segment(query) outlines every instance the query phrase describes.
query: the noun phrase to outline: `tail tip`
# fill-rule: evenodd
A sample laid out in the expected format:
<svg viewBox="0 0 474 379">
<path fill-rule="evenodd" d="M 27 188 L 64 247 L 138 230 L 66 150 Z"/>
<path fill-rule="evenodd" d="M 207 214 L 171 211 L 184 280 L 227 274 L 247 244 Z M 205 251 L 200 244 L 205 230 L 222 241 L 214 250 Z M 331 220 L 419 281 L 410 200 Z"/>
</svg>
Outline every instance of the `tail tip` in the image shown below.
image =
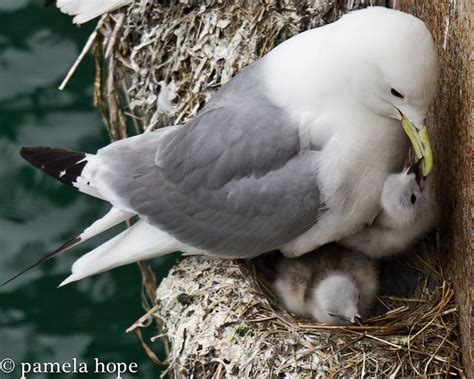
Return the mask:
<svg viewBox="0 0 474 379">
<path fill-rule="evenodd" d="M 65 286 L 73 282 L 80 280 L 81 278 L 77 275 L 73 273 L 73 274 L 70 275 L 58 285 L 58 288 Z"/>
</svg>

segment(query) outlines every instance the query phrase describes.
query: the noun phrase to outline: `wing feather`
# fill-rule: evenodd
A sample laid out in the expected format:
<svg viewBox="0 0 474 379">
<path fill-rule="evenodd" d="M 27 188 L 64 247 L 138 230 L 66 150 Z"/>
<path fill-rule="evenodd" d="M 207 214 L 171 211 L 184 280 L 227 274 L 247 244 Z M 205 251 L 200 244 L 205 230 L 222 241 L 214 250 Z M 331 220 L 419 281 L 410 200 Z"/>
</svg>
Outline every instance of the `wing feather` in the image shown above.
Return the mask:
<svg viewBox="0 0 474 379">
<path fill-rule="evenodd" d="M 281 109 L 271 103 L 266 97 L 257 66 L 252 66 L 242 72 L 220 90 L 198 116 L 186 125 L 168 132 L 154 132 L 112 144 L 97 153 L 97 172 L 91 182 L 99 191 L 106 186 L 110 201 L 118 202 L 150 223 L 169 233 L 182 242 L 203 250 L 210 254 L 232 257 L 249 257 L 274 249 L 298 236 L 316 223 L 320 210 L 319 192 L 316 174 L 319 153 L 312 151 L 300 151 L 298 129 Z"/>
</svg>

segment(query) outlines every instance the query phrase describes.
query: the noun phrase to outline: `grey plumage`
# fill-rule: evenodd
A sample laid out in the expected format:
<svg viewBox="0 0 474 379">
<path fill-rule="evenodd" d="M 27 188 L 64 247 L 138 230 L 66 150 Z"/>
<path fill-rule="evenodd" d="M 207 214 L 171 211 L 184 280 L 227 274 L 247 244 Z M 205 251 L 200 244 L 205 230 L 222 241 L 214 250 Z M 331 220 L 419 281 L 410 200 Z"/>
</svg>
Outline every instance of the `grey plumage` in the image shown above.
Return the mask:
<svg viewBox="0 0 474 379">
<path fill-rule="evenodd" d="M 378 290 L 378 279 L 375 261 L 356 251 L 350 250 L 334 244 L 329 244 L 298 258 L 282 258 L 278 261 L 274 283 L 274 288 L 280 300 L 286 308 L 299 316 L 314 318 L 316 321 L 334 324 L 347 323 L 339 317 L 346 307 L 351 307 L 353 302 L 355 306 L 354 315 L 358 314 L 363 317 L 367 317 Z M 324 281 L 333 276 L 337 281 L 345 281 L 342 287 L 348 291 L 332 293 L 332 297 L 323 301 L 315 295 L 318 288 Z M 359 295 L 358 299 L 350 298 Z"/>
<path fill-rule="evenodd" d="M 117 142 L 98 151 L 96 158 L 102 162 L 92 177 L 96 187 L 109 188 L 116 205 L 138 214 L 149 223 L 163 229 L 179 240 L 206 252 L 233 257 L 251 257 L 263 251 L 270 251 L 293 239 L 314 225 L 320 212 L 319 193 L 315 172 L 318 153 L 314 151 L 299 151 L 298 131 L 279 108 L 269 102 L 258 78 L 260 64 L 254 64 L 244 70 L 220 90 L 194 119 L 184 127 L 175 128 L 163 136 L 163 130 Z"/>
</svg>

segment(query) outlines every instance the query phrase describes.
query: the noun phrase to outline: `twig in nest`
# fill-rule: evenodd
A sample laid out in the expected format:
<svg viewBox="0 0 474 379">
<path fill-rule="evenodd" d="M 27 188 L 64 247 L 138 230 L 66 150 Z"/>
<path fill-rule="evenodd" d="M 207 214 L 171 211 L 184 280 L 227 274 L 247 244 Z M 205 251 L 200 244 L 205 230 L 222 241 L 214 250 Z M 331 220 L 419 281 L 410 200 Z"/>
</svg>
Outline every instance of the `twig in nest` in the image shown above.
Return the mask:
<svg viewBox="0 0 474 379">
<path fill-rule="evenodd" d="M 156 364 L 162 366 L 168 364 L 165 362 L 161 361 L 158 357 L 143 339 L 141 328 L 137 328 L 133 330 L 139 339 L 146 353 L 151 360 Z"/>
<path fill-rule="evenodd" d="M 100 19 L 96 26 L 94 30 L 89 37 L 81 52 L 67 74 L 63 81 L 58 88 L 61 92 L 65 87 L 74 73 L 86 54 L 90 49 L 96 37 L 97 37 L 98 31 L 102 26 L 107 16 L 108 15 L 103 15 Z"/>
</svg>

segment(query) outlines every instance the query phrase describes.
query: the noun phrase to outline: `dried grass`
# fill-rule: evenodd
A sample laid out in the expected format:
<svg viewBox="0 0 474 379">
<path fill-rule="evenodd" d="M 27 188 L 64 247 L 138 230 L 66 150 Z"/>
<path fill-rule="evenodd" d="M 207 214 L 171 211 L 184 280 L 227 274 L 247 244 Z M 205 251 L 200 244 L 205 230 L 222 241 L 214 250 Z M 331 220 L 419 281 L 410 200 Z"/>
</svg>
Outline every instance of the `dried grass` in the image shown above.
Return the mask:
<svg viewBox="0 0 474 379">
<path fill-rule="evenodd" d="M 386 4 L 381 0 L 366 1 L 362 0 L 344 1 L 325 0 L 313 1 L 204 1 L 158 2 L 151 0 L 136 0 L 133 4 L 108 16 L 98 29 L 99 35 L 95 49 L 98 60 L 96 87 L 96 101 L 104 116 L 109 115 L 104 120 L 113 139 L 117 138 L 117 130 L 123 130 L 124 126 L 119 124 L 127 117 L 135 129 L 143 131 L 166 125 L 184 123 L 193 116 L 220 85 L 228 80 L 242 68 L 262 56 L 280 42 L 304 30 L 325 24 L 339 18 L 343 12 L 371 4 Z M 176 110 L 171 114 L 160 106 L 159 98 L 163 89 L 172 87 L 176 93 Z M 109 62 L 107 75 L 104 58 Z"/>
<path fill-rule="evenodd" d="M 315 377 L 426 377 L 463 376 L 458 343 L 458 311 L 454 302 L 454 292 L 450 284 L 443 280 L 439 263 L 432 252 L 424 256 L 419 254 L 414 261 L 418 270 L 427 270 L 414 295 L 410 298 L 384 297 L 380 299 L 387 307 L 386 314 L 368 319 L 365 326 L 335 326 L 323 325 L 295 317 L 279 307 L 265 283 L 250 263 L 195 257 L 184 258 L 170 273 L 158 288 L 156 305 L 144 319 L 150 320 L 157 319 L 163 323 L 170 345 L 168 373 L 175 377 Z M 143 325 L 143 318 L 130 329 L 140 329 Z"/>
<path fill-rule="evenodd" d="M 389 309 L 383 316 L 371 318 L 364 327 L 341 327 L 320 325 L 296 318 L 279 308 L 264 282 L 257 277 L 251 265 L 242 262 L 214 260 L 202 257 L 184 258 L 158 287 L 156 302 L 141 319 L 130 328 L 138 334 L 151 360 L 162 363 L 141 336 L 141 329 L 155 320 L 165 333 L 158 336 L 168 349 L 168 374 L 174 377 L 304 377 L 445 376 L 462 374 L 457 333 L 457 313 L 451 285 L 445 281 L 439 263 L 433 254 L 421 254 L 411 264 L 425 272 L 425 277 L 412 298 L 387 297 L 380 299 Z M 217 88 L 242 68 L 264 54 L 278 43 L 301 31 L 333 21 L 346 11 L 359 7 L 384 1 L 237 1 L 233 2 L 205 1 L 160 2 L 149 0 L 137 0 L 131 5 L 102 18 L 96 30 L 94 49 L 96 60 L 95 102 L 112 140 L 166 125 L 184 123 L 194 115 Z M 148 277 L 146 281 L 148 293 L 153 288 L 152 277 L 146 266 L 141 267 Z M 175 108 L 163 105 L 165 100 L 171 100 L 175 91 Z"/>
</svg>

